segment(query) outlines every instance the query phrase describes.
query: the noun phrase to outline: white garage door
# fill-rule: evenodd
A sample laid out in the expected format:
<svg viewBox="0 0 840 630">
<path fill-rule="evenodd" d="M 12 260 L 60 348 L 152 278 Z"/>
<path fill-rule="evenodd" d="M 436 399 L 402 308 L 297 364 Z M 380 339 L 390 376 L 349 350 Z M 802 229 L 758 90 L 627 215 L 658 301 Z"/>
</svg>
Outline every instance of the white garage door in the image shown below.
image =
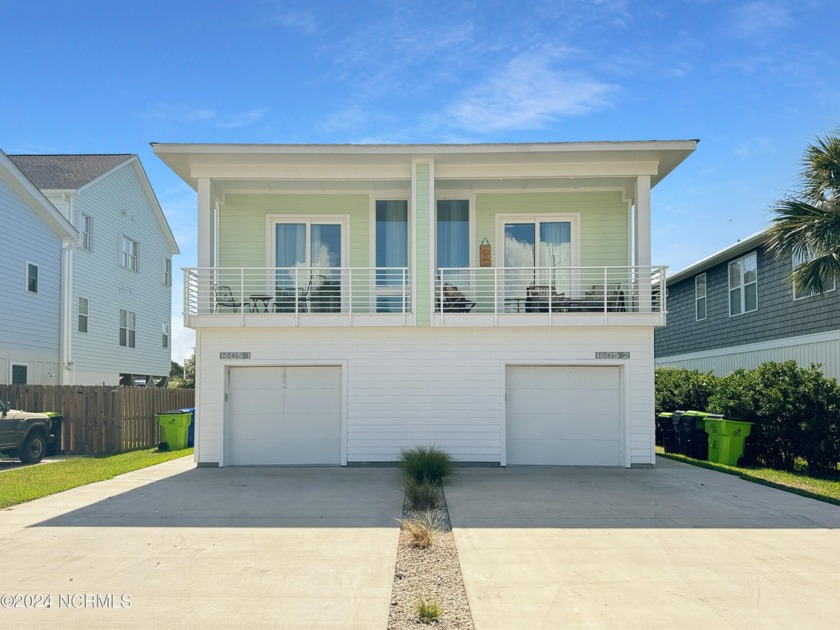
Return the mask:
<svg viewBox="0 0 840 630">
<path fill-rule="evenodd" d="M 512 464 L 553 465 L 592 465 L 615 466 L 623 465 L 621 458 L 621 376 L 619 367 L 535 366 L 509 366 L 506 371 L 506 433 L 507 463 Z"/>
<path fill-rule="evenodd" d="M 308 366 L 304 367 L 230 367 L 228 401 L 226 423 L 227 463 L 231 465 L 334 464 L 340 464 L 341 407 L 341 367 Z"/>
</svg>

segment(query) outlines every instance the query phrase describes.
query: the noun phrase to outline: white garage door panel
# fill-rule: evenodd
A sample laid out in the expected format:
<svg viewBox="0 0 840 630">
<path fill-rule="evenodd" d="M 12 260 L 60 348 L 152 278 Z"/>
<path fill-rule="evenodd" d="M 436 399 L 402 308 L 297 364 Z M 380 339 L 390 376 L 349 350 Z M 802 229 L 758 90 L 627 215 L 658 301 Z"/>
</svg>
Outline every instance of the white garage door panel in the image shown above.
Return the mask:
<svg viewBox="0 0 840 630">
<path fill-rule="evenodd" d="M 618 367 L 540 366 L 509 366 L 506 372 L 506 438 L 507 460 L 508 464 L 563 465 L 621 465 L 622 420 L 621 373 Z"/>
<path fill-rule="evenodd" d="M 232 465 L 333 464 L 339 464 L 342 405 L 341 367 L 302 366 L 298 367 L 236 367 L 230 369 L 229 398 L 227 425 L 227 449 L 228 463 Z"/>
</svg>

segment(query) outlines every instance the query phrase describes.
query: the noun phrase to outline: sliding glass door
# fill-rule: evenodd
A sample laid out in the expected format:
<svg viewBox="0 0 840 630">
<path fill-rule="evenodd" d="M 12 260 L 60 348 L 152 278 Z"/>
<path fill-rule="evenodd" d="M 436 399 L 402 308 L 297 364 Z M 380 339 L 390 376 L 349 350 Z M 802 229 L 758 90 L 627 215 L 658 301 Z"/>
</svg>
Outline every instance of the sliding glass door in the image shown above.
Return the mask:
<svg viewBox="0 0 840 630">
<path fill-rule="evenodd" d="M 332 219 L 315 220 L 277 219 L 274 226 L 274 263 L 276 267 L 276 297 L 278 309 L 288 309 L 294 302 L 297 293 L 298 310 L 312 309 L 313 305 L 327 312 L 340 312 L 341 280 L 341 267 L 344 266 L 344 242 L 345 222 Z"/>
<path fill-rule="evenodd" d="M 376 200 L 375 205 L 375 259 L 376 263 L 375 296 L 376 312 L 387 313 L 399 313 L 409 309 L 408 301 L 409 297 L 405 271 L 408 267 L 409 249 L 408 226 L 408 202 L 404 200 Z"/>
<path fill-rule="evenodd" d="M 538 294 L 548 300 L 549 295 L 570 297 L 574 287 L 573 268 L 577 265 L 576 222 L 574 218 L 548 215 L 544 217 L 509 217 L 501 219 L 501 230 L 503 237 L 503 266 L 510 271 L 505 272 L 504 293 L 505 303 L 503 309 L 509 311 L 522 311 L 528 294 Z"/>
</svg>

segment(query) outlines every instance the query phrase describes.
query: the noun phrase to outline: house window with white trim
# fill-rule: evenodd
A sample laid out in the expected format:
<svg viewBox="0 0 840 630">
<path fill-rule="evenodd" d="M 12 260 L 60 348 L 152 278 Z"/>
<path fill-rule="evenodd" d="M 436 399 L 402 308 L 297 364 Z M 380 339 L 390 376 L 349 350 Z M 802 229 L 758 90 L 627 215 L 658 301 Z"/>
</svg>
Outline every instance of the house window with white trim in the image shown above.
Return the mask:
<svg viewBox="0 0 840 630">
<path fill-rule="evenodd" d="M 11 385 L 26 385 L 28 381 L 28 366 L 25 364 L 12 364 L 11 365 Z"/>
<path fill-rule="evenodd" d="M 26 262 L 26 289 L 28 293 L 39 294 L 39 267 L 32 263 Z"/>
<path fill-rule="evenodd" d="M 695 277 L 695 289 L 696 321 L 700 321 L 705 320 L 707 315 L 706 302 L 706 274 L 704 273 Z"/>
<path fill-rule="evenodd" d="M 812 258 L 809 254 L 805 253 L 800 255 L 794 254 L 792 257 L 792 269 L 794 271 L 801 265 L 809 261 Z M 818 294 L 813 291 L 801 291 L 793 287 L 793 299 L 796 300 L 807 298 Z M 836 287 L 836 283 L 834 279 L 831 282 L 823 283 L 823 292 L 835 291 Z"/>
<path fill-rule="evenodd" d="M 739 315 L 757 310 L 757 254 L 753 252 L 736 260 L 730 262 L 728 267 L 729 277 L 729 308 L 730 316 Z"/>
<path fill-rule="evenodd" d="M 127 269 L 134 271 L 138 271 L 139 243 L 123 235 L 122 240 L 121 265 Z"/>
<path fill-rule="evenodd" d="M 89 306 L 88 299 L 83 297 L 78 297 L 78 332 L 83 333 L 88 333 Z"/>
<path fill-rule="evenodd" d="M 80 245 L 82 249 L 90 251 L 92 250 L 92 230 L 93 218 L 85 213 L 81 213 L 80 224 Z"/>
<path fill-rule="evenodd" d="M 164 284 L 167 288 L 172 286 L 172 258 L 164 258 Z"/>
<path fill-rule="evenodd" d="M 162 322 L 162 348 L 169 348 L 169 334 L 170 330 L 168 322 Z"/>
<path fill-rule="evenodd" d="M 124 309 L 120 309 L 119 346 L 134 348 L 136 343 L 136 313 Z"/>
</svg>

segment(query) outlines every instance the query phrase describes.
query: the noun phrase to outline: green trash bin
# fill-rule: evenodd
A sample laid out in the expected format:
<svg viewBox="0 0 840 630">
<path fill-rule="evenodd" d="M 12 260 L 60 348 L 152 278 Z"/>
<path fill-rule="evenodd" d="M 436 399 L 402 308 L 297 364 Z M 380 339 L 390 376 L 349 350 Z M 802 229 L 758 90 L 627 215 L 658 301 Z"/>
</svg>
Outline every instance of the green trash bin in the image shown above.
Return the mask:
<svg viewBox="0 0 840 630">
<path fill-rule="evenodd" d="M 155 414 L 161 429 L 161 442 L 159 446 L 160 450 L 178 450 L 187 448 L 189 426 L 192 420 L 192 410 L 184 410 L 180 409 Z"/>
<path fill-rule="evenodd" d="M 751 433 L 752 423 L 729 419 L 706 417 L 705 422 L 705 430 L 708 436 L 708 457 L 710 461 L 733 466 L 737 466 L 739 459 L 743 456 L 745 440 Z"/>
</svg>

